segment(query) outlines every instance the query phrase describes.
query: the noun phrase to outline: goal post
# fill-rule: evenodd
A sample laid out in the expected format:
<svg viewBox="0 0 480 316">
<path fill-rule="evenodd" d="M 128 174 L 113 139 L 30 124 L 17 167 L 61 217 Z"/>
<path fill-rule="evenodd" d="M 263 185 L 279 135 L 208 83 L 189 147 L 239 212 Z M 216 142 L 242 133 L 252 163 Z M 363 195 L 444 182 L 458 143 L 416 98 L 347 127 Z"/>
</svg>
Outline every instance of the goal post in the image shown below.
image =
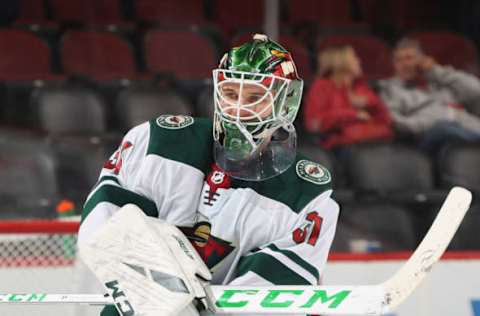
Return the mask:
<svg viewBox="0 0 480 316">
<path fill-rule="evenodd" d="M 76 259 L 77 255 L 77 233 L 79 226 L 79 220 L 0 220 L 0 293 L 58 293 L 62 294 L 83 293 L 102 293 L 96 290 L 88 283 L 94 278 L 86 268 L 82 267 Z M 65 316 L 98 315 L 101 308 L 66 305 L 24 306 L 0 305 L 0 315 L 18 316 L 37 315 Z M 20 295 L 8 298 L 12 301 L 23 300 L 24 296 Z M 32 301 L 39 297 L 30 297 Z"/>
</svg>

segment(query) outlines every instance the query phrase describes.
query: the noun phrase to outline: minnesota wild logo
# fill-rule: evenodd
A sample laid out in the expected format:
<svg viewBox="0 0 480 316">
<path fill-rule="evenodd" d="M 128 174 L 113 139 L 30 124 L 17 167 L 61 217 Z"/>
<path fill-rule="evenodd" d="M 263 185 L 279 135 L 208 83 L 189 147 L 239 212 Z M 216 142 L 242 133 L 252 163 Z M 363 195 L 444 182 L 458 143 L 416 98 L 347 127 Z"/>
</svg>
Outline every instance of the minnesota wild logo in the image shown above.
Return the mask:
<svg viewBox="0 0 480 316">
<path fill-rule="evenodd" d="M 198 223 L 193 227 L 179 227 L 191 242 L 194 247 L 207 266 L 212 269 L 231 253 L 236 248 L 231 243 L 215 236 L 211 235 L 211 223 L 202 221 Z"/>
<path fill-rule="evenodd" d="M 162 115 L 156 119 L 156 122 L 160 127 L 168 129 L 181 129 L 186 127 L 194 123 L 194 121 L 193 117 L 186 115 Z"/>
<path fill-rule="evenodd" d="M 331 176 L 329 172 L 326 168 L 319 164 L 311 161 L 305 160 L 299 160 L 296 166 L 296 171 L 299 177 L 307 181 L 311 182 L 315 184 L 325 184 L 331 181 Z"/>
</svg>

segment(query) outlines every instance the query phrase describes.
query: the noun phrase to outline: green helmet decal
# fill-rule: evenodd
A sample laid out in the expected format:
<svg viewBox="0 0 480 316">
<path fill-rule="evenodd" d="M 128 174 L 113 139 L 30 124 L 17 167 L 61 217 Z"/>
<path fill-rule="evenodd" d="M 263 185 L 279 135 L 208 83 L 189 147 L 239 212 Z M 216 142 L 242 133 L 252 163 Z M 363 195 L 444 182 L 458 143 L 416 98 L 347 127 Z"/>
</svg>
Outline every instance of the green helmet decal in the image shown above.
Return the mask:
<svg viewBox="0 0 480 316">
<path fill-rule="evenodd" d="M 303 82 L 299 77 L 290 53 L 284 48 L 264 35 L 254 35 L 253 40 L 233 48 L 222 58 L 218 69 L 213 70 L 215 110 L 214 137 L 216 144 L 216 161 L 227 173 L 230 166 L 241 179 L 242 167 L 247 165 L 251 168 L 261 170 L 261 166 L 271 166 L 268 176 L 276 172 L 283 172 L 289 165 L 295 151 L 295 131 L 292 124 L 297 114 L 302 96 Z M 284 130 L 289 136 L 284 139 L 284 144 L 272 139 L 279 140 L 276 136 L 278 129 Z M 246 164 L 245 162 L 254 159 L 258 159 L 258 165 Z M 266 176 L 264 171 L 262 176 L 252 178 L 262 179 Z M 245 179 L 251 178 L 253 174 L 249 174 Z"/>
<path fill-rule="evenodd" d="M 255 74 L 270 74 L 291 79 L 299 79 L 297 72 L 292 60 L 290 53 L 281 46 L 275 42 L 270 40 L 265 35 L 256 35 L 253 40 L 237 47 L 232 48 L 224 57 L 218 68 L 236 71 L 247 72 Z"/>
</svg>

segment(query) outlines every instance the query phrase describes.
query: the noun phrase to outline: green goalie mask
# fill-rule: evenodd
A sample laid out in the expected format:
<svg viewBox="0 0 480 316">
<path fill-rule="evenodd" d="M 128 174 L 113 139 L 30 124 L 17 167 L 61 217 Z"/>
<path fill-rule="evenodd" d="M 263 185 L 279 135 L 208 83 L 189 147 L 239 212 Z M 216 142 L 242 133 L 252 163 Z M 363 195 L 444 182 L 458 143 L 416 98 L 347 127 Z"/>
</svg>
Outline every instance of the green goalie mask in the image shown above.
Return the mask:
<svg viewBox="0 0 480 316">
<path fill-rule="evenodd" d="M 268 179 L 285 171 L 295 161 L 296 151 L 296 134 L 293 122 L 297 114 L 300 104 L 303 86 L 303 82 L 298 76 L 296 68 L 289 52 L 266 36 L 257 34 L 253 40 L 232 49 L 223 57 L 218 68 L 213 71 L 215 109 L 214 120 L 215 162 L 226 172 L 234 178 L 258 181 Z"/>
</svg>

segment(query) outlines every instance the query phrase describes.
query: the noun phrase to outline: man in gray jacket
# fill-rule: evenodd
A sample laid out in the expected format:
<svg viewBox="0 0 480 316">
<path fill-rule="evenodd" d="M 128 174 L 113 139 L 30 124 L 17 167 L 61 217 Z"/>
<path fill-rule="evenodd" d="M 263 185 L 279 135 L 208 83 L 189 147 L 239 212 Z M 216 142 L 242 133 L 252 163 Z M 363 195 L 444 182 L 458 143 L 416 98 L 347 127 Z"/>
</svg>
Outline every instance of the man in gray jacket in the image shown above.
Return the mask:
<svg viewBox="0 0 480 316">
<path fill-rule="evenodd" d="M 475 76 L 456 70 L 451 67 L 438 65 L 433 58 L 424 54 L 419 43 L 410 39 L 403 39 L 395 46 L 393 62 L 396 76 L 387 80 L 379 81 L 380 95 L 389 108 L 396 128 L 399 133 L 414 135 L 420 139 L 420 146 L 430 152 L 438 150 L 445 142 L 456 140 L 471 141 L 480 141 L 480 118 L 466 111 L 464 106 L 480 106 L 480 82 Z"/>
</svg>

